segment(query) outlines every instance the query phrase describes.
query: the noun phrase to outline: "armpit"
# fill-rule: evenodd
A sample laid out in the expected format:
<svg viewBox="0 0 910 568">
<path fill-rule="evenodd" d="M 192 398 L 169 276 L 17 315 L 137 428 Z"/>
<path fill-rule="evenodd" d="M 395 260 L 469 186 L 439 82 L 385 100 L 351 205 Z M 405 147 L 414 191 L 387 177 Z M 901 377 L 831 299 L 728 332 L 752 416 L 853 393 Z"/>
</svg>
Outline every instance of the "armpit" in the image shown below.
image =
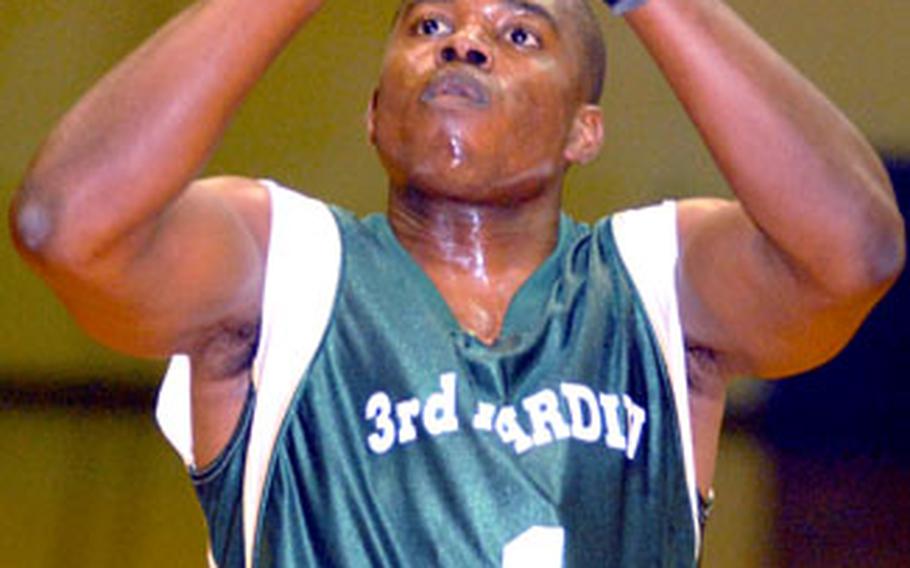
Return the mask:
<svg viewBox="0 0 910 568">
<path fill-rule="evenodd" d="M 734 374 L 729 363 L 724 361 L 717 351 L 705 346 L 692 344 L 687 341 L 685 346 L 686 354 L 687 380 L 691 396 L 716 393 L 717 389 L 722 389 Z"/>
<path fill-rule="evenodd" d="M 200 335 L 201 339 L 191 348 L 190 353 L 196 368 L 196 374 L 214 379 L 234 377 L 251 367 L 256 354 L 260 335 L 260 319 L 254 321 L 240 322 L 225 322 Z"/>
</svg>

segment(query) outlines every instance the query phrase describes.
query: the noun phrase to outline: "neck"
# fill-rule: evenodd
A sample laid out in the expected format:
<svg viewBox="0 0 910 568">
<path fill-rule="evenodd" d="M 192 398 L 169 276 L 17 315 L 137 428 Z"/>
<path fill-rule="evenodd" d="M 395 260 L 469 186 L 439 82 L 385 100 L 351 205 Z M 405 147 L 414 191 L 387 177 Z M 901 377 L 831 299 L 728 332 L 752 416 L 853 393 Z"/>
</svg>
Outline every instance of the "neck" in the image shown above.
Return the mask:
<svg viewBox="0 0 910 568">
<path fill-rule="evenodd" d="M 425 268 L 444 269 L 482 280 L 490 280 L 503 273 L 528 266 L 532 272 L 550 253 L 555 245 L 558 235 L 560 204 L 558 191 L 545 192 L 526 201 L 490 204 L 470 202 L 433 196 L 411 189 L 401 191 L 391 191 L 389 201 L 389 221 L 399 241 L 418 263 Z"/>
<path fill-rule="evenodd" d="M 550 254 L 555 246 L 558 236 L 560 201 L 559 186 L 554 186 L 551 190 L 543 191 L 531 198 L 518 202 L 488 204 L 444 198 L 411 189 L 389 191 L 389 221 L 399 241 L 432 280 L 463 328 L 489 343 L 498 337 L 508 305 L 517 289 Z"/>
</svg>

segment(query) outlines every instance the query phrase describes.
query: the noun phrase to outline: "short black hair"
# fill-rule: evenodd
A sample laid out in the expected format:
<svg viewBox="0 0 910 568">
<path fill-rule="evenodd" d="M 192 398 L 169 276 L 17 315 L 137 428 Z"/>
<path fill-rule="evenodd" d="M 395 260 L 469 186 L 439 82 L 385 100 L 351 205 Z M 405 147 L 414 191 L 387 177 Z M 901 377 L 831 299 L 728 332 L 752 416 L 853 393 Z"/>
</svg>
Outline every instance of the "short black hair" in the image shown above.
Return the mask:
<svg viewBox="0 0 910 568">
<path fill-rule="evenodd" d="M 580 76 L 585 83 L 584 86 L 588 103 L 597 104 L 601 97 L 604 86 L 606 71 L 606 44 L 600 22 L 587 0 L 568 0 L 575 5 L 571 10 L 581 44 L 582 63 L 579 70 Z"/>
</svg>

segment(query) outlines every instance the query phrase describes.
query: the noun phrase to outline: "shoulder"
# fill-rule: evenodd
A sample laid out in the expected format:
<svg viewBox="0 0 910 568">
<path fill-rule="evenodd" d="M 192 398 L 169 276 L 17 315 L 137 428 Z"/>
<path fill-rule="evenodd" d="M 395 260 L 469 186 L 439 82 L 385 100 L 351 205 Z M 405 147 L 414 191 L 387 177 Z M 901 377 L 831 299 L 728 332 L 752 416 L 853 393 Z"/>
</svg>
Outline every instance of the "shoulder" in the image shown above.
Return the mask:
<svg viewBox="0 0 910 568">
<path fill-rule="evenodd" d="M 238 176 L 218 176 L 205 178 L 195 181 L 184 194 L 178 203 L 178 207 L 220 207 L 237 216 L 243 226 L 249 230 L 263 252 L 267 247 L 270 230 L 271 208 L 271 191 L 266 182 L 250 178 Z"/>
<path fill-rule="evenodd" d="M 716 214 L 726 211 L 732 212 L 741 210 L 737 202 L 728 199 L 705 197 L 684 199 L 677 203 L 677 217 L 678 231 L 681 247 L 685 247 L 706 221 Z"/>
<path fill-rule="evenodd" d="M 673 200 L 622 211 L 612 215 L 599 225 L 608 226 L 625 267 L 641 293 L 644 286 L 658 286 L 664 289 L 663 294 L 674 292 L 673 288 L 679 253 L 679 204 Z"/>
</svg>

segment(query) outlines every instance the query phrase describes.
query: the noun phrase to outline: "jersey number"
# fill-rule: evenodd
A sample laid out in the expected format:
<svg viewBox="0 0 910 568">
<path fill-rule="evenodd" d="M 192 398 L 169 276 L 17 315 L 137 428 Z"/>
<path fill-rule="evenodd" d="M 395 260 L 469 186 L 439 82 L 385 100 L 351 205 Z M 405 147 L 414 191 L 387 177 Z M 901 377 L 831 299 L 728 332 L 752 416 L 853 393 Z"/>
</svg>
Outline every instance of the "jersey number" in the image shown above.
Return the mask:
<svg viewBox="0 0 910 568">
<path fill-rule="evenodd" d="M 525 568 L 529 566 L 540 568 L 561 568 L 565 541 L 565 533 L 562 527 L 533 526 L 506 544 L 502 554 L 502 568 Z"/>
</svg>

